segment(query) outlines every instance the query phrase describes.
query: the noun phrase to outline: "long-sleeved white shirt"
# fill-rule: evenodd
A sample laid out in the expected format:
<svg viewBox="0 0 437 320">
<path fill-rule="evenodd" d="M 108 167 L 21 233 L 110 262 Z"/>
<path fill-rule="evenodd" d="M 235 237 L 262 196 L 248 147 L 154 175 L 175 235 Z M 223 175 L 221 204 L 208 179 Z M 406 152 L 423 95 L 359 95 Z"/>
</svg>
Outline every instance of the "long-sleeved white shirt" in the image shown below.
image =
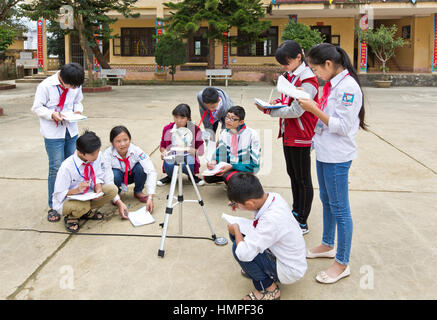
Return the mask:
<svg viewBox="0 0 437 320">
<path fill-rule="evenodd" d="M 245 239 L 239 243 L 236 249 L 236 254 L 239 260 L 248 262 L 253 260 L 259 253 L 263 253 L 266 249 L 270 250 L 276 258 L 278 278 L 281 283 L 288 284 L 295 282 L 303 277 L 307 269 L 305 242 L 303 238 L 302 232 L 287 203 L 278 193 L 269 193 L 268 197 L 262 208 L 255 213 L 255 219 L 258 219 L 257 226 L 243 238 Z"/>
<path fill-rule="evenodd" d="M 353 77 L 348 75 L 349 71 L 346 69 L 330 80 L 332 87 L 324 112 L 330 117 L 328 126 L 319 120 L 315 129 L 315 134 L 313 138 L 314 148 L 316 152 L 316 157 L 318 161 L 328 163 L 340 163 L 350 161 L 357 157 L 357 148 L 355 138 L 359 128 L 359 113 L 362 106 L 362 92 L 360 87 Z"/>
<path fill-rule="evenodd" d="M 155 194 L 156 192 L 157 173 L 155 169 L 152 161 L 148 155 L 139 147 L 132 143 L 131 142 L 126 155 L 126 157 L 129 157 L 129 163 L 131 169 L 139 162 L 147 176 L 146 185 L 146 189 L 148 194 Z M 122 158 L 113 146 L 109 146 L 103 153 L 104 172 L 104 178 L 105 184 L 114 184 L 114 178 L 112 169 L 118 169 L 125 173 L 125 165 L 123 161 L 117 160 Z M 118 201 L 117 195 L 113 201 Z"/>
<path fill-rule="evenodd" d="M 77 123 L 64 121 L 56 124 L 52 117 L 53 112 L 59 111 L 58 106 L 62 90 L 57 87 L 61 84 L 58 77 L 59 72 L 47 78 L 39 84 L 36 91 L 33 105 L 31 110 L 37 114 L 40 120 L 40 131 L 43 136 L 48 139 L 58 139 L 65 138 L 67 128 L 72 138 L 78 134 L 78 127 Z M 62 113 L 74 112 L 83 112 L 83 107 L 82 102 L 83 98 L 82 91 L 82 87 L 74 89 L 69 89 L 66 98 Z"/>
<path fill-rule="evenodd" d="M 62 213 L 63 204 L 66 200 L 66 196 L 69 190 L 73 189 L 78 187 L 79 183 L 85 182 L 84 174 L 85 164 L 78 156 L 76 151 L 75 153 L 63 161 L 58 171 L 55 184 L 54 191 L 52 198 L 53 202 L 53 207 L 58 213 Z M 96 184 L 104 184 L 104 172 L 101 152 L 100 151 L 98 157 L 95 161 L 91 163 L 96 177 Z M 89 191 L 92 192 L 95 186 L 92 182 Z M 92 181 L 91 177 L 89 181 Z"/>
</svg>

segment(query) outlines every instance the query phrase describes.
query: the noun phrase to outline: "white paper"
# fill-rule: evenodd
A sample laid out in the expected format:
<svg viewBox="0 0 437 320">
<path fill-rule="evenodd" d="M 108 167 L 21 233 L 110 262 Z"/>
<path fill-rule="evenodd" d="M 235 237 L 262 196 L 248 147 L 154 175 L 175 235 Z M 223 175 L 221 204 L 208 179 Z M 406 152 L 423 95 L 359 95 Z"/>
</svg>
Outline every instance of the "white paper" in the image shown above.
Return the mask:
<svg viewBox="0 0 437 320">
<path fill-rule="evenodd" d="M 102 192 L 98 193 L 92 192 L 88 192 L 84 194 L 73 195 L 67 196 L 67 199 L 73 200 L 84 201 L 88 201 L 93 199 L 98 198 L 104 195 L 104 193 Z"/>
<path fill-rule="evenodd" d="M 310 95 L 306 92 L 302 90 L 299 90 L 293 85 L 283 76 L 282 75 L 278 77 L 277 87 L 277 91 L 284 94 L 297 100 L 300 99 L 307 98 L 305 99 L 310 99 Z"/>
<path fill-rule="evenodd" d="M 68 112 L 64 113 L 61 113 L 66 121 L 71 122 L 76 122 L 89 119 L 87 117 L 81 114 L 76 114 L 72 112 Z"/>
<path fill-rule="evenodd" d="M 136 227 L 148 224 L 154 223 L 155 221 L 154 217 L 147 211 L 145 206 L 134 212 L 128 212 L 128 217 L 133 226 Z"/>
<path fill-rule="evenodd" d="M 221 172 L 224 166 L 228 164 L 225 162 L 220 162 L 213 168 L 215 169 L 209 170 L 210 169 L 205 170 L 202 174 L 204 176 L 213 176 Z"/>
<path fill-rule="evenodd" d="M 280 103 L 275 105 L 270 105 L 269 103 L 257 98 L 254 98 L 255 103 L 259 106 L 266 109 L 272 109 L 285 107 L 287 106 Z"/>
<path fill-rule="evenodd" d="M 230 224 L 238 224 L 240 230 L 242 234 L 247 235 L 254 229 L 253 226 L 253 221 L 246 218 L 233 216 L 223 213 L 222 214 L 222 218 Z"/>
</svg>

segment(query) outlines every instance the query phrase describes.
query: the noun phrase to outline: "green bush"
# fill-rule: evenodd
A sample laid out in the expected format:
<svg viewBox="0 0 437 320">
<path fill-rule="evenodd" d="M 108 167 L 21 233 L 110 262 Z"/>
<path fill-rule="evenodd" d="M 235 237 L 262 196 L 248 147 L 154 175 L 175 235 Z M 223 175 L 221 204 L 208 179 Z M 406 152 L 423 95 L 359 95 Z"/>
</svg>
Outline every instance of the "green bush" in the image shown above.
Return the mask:
<svg viewBox="0 0 437 320">
<path fill-rule="evenodd" d="M 284 41 L 289 40 L 293 40 L 297 42 L 302 48 L 306 53 L 314 46 L 323 42 L 324 38 L 322 34 L 317 30 L 312 29 L 308 26 L 304 24 L 300 23 L 291 23 L 286 26 L 282 34 L 281 40 Z"/>
</svg>

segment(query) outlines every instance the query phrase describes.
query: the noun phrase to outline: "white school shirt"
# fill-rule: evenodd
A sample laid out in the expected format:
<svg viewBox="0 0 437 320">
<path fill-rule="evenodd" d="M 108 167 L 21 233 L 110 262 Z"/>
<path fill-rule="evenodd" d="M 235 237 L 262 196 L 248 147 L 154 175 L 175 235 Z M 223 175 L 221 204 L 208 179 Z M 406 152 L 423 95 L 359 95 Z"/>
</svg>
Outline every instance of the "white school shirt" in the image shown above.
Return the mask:
<svg viewBox="0 0 437 320">
<path fill-rule="evenodd" d="M 255 219 L 258 219 L 258 224 L 238 245 L 235 252 L 239 260 L 248 262 L 253 260 L 259 253 L 263 253 L 266 249 L 270 250 L 276 258 L 278 278 L 281 283 L 290 284 L 295 282 L 303 277 L 307 269 L 305 242 L 303 237 L 302 232 L 287 203 L 278 193 L 269 193 L 268 197 L 262 208 L 255 213 Z"/>
<path fill-rule="evenodd" d="M 147 176 L 146 185 L 146 189 L 148 194 L 155 194 L 156 192 L 157 173 L 155 169 L 152 161 L 148 155 L 140 148 L 132 143 L 131 142 L 126 155 L 129 156 L 129 163 L 132 170 L 135 165 L 139 162 Z M 114 178 L 112 169 L 119 169 L 124 173 L 126 168 L 124 162 L 117 159 L 118 158 L 122 158 L 112 145 L 105 150 L 103 154 L 104 171 L 105 179 L 104 177 L 105 184 L 114 184 Z M 118 194 L 113 201 L 115 202 L 119 199 Z"/>
<path fill-rule="evenodd" d="M 57 111 L 62 90 L 57 86 L 61 84 L 58 77 L 59 72 L 47 78 L 39 84 L 36 91 L 33 105 L 31 110 L 37 114 L 40 120 L 40 131 L 43 136 L 48 139 L 61 139 L 65 138 L 67 128 L 72 138 L 78 134 L 78 125 L 75 123 L 64 121 L 63 123 L 59 122 L 57 127 L 55 122 L 51 117 L 53 112 Z M 82 91 L 82 87 L 74 89 L 69 88 L 62 112 L 83 112 L 83 107 L 82 102 L 83 98 Z"/>
<path fill-rule="evenodd" d="M 350 161 L 357 157 L 357 146 L 355 141 L 355 137 L 359 128 L 359 114 L 362 104 L 362 92 L 360 87 L 352 76 L 348 75 L 349 71 L 346 69 L 330 80 L 332 87 L 324 112 L 330 116 L 328 127 L 319 119 L 316 127 L 313 142 L 317 160 L 321 162 L 330 163 L 340 163 Z M 316 129 L 321 126 L 321 133 Z"/>
<path fill-rule="evenodd" d="M 52 198 L 53 202 L 53 207 L 57 212 L 62 213 L 63 204 L 66 200 L 66 196 L 69 190 L 73 189 L 78 187 L 79 183 L 85 182 L 84 175 L 85 163 L 78 156 L 76 150 L 73 155 L 64 160 L 59 169 L 57 175 L 53 194 Z M 96 179 L 96 184 L 104 184 L 104 174 L 102 156 L 100 151 L 98 157 L 92 164 Z M 95 186 L 92 182 L 89 191 L 92 192 Z M 89 181 L 92 181 L 91 176 Z"/>
</svg>

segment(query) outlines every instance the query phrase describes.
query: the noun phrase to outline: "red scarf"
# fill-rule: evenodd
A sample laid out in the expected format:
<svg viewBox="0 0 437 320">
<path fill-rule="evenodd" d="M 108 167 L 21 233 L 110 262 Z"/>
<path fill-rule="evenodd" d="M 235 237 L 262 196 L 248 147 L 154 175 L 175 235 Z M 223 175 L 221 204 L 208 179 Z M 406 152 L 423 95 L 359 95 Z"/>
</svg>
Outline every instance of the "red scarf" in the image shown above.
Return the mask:
<svg viewBox="0 0 437 320">
<path fill-rule="evenodd" d="M 201 120 L 199 124 L 199 126 L 201 125 L 206 115 L 209 114 L 209 118 L 208 121 L 212 124 L 214 124 L 214 118 L 211 110 L 206 110 L 203 114 Z"/>
<path fill-rule="evenodd" d="M 253 227 L 256 228 L 258 223 L 258 220 L 260 219 L 254 219 L 253 223 Z M 272 201 L 269 206 L 275 201 L 275 197 L 273 197 Z"/>
<path fill-rule="evenodd" d="M 93 167 L 91 163 L 86 163 L 88 164 L 83 163 L 84 166 L 85 164 L 84 174 L 84 178 L 86 182 L 89 182 L 91 177 L 91 179 L 94 184 L 95 187 L 96 183 L 96 179 L 95 174 Z M 87 193 L 90 187 L 89 185 L 84 192 L 85 193 Z"/>
<path fill-rule="evenodd" d="M 64 88 L 63 86 L 59 85 L 58 84 L 58 89 L 59 87 L 62 91 L 62 93 L 60 95 L 60 99 L 57 107 L 59 108 L 58 111 L 61 112 L 62 112 L 63 109 L 65 104 L 67 94 L 69 90 L 68 88 Z M 57 127 L 58 125 L 58 121 L 54 120 L 56 124 Z"/>
<path fill-rule="evenodd" d="M 125 158 L 126 159 L 121 159 L 117 157 L 118 160 L 124 162 L 125 164 L 124 185 L 125 184 L 127 187 L 128 183 L 128 176 L 132 175 L 131 167 L 130 166 L 129 157 Z"/>
<path fill-rule="evenodd" d="M 326 82 L 323 88 L 323 94 L 320 100 L 320 101 L 319 105 L 321 110 L 323 111 L 325 108 L 326 107 L 328 98 L 331 92 L 332 86 L 330 81 L 329 81 L 327 82 Z"/>
</svg>

